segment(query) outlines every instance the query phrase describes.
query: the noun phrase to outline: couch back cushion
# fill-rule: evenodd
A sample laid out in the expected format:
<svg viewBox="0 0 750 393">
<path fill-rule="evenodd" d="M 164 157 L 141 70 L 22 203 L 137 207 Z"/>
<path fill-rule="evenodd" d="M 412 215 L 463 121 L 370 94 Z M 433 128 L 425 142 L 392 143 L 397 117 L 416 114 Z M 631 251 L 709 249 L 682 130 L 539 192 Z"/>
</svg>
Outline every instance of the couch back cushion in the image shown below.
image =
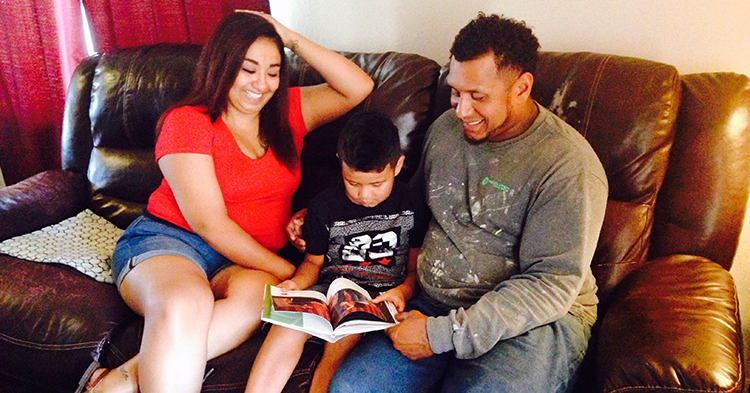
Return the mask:
<svg viewBox="0 0 750 393">
<path fill-rule="evenodd" d="M 584 135 L 601 160 L 608 178 L 610 191 L 605 220 L 591 268 L 597 279 L 600 297 L 603 301 L 619 281 L 637 266 L 646 261 L 652 227 L 656 197 L 663 180 L 673 139 L 680 94 L 679 76 L 675 67 L 641 59 L 583 52 L 566 53 L 542 52 L 536 72 L 532 95 L 538 102 L 566 121 Z M 449 100 L 450 88 L 444 83 L 449 70 L 445 66 L 441 73 L 434 116 L 450 107 Z"/>
<path fill-rule="evenodd" d="M 67 94 L 62 139 L 63 169 L 87 174 L 91 185 L 90 209 L 123 228 L 141 213 L 151 193 L 159 186 L 162 176 L 154 160 L 155 128 L 160 115 L 169 107 L 187 95 L 191 88 L 191 80 L 200 52 L 200 46 L 179 44 L 159 44 L 118 50 L 84 59 L 76 70 Z M 398 126 L 408 157 L 405 173 L 412 172 L 419 159 L 422 138 L 429 123 L 429 115 L 439 64 L 418 55 L 392 53 L 374 54 L 344 53 L 374 79 L 376 87 L 373 93 L 353 111 L 374 110 L 388 114 Z M 334 153 L 339 131 L 347 119 L 347 115 L 312 132 L 306 137 L 302 163 L 303 182 L 295 199 L 297 207 L 302 207 L 316 192 L 340 179 L 340 169 Z M 315 71 L 292 53 L 287 53 L 290 57 L 290 71 L 293 85 L 310 85 L 323 81 Z"/>
<path fill-rule="evenodd" d="M 674 136 L 674 125 L 678 112 L 680 97 L 679 74 L 673 66 L 635 58 L 589 53 L 548 53 L 542 53 L 538 67 L 533 92 L 536 99 L 583 134 L 599 156 L 608 177 L 610 193 L 604 223 L 592 265 L 599 287 L 600 298 L 604 301 L 613 288 L 632 270 L 647 260 L 657 194 L 663 181 Z"/>
<path fill-rule="evenodd" d="M 125 227 L 140 214 L 149 196 L 159 186 L 162 176 L 154 161 L 155 127 L 160 116 L 167 108 L 187 95 L 191 88 L 191 80 L 200 51 L 200 46 L 179 44 L 158 44 L 118 50 L 85 59 L 78 67 L 71 83 L 66 101 L 62 146 L 63 168 L 87 174 L 92 190 L 90 206 L 93 211 L 121 227 Z"/>
<path fill-rule="evenodd" d="M 681 76 L 682 96 L 674 144 L 670 158 L 669 168 L 658 199 L 650 256 L 655 258 L 672 254 L 688 254 L 702 256 L 718 263 L 728 271 L 731 267 L 738 244 L 750 186 L 750 80 L 747 76 L 733 73 L 702 73 Z"/>
<path fill-rule="evenodd" d="M 412 176 L 419 163 L 424 135 L 432 120 L 431 113 L 437 80 L 441 67 L 434 61 L 419 55 L 392 52 L 380 53 L 362 53 L 340 52 L 346 57 L 356 64 L 371 76 L 375 83 L 375 88 L 369 97 L 346 115 L 309 133 L 306 137 L 302 154 L 302 183 L 294 198 L 294 208 L 306 207 L 307 202 L 319 191 L 341 180 L 340 166 L 336 156 L 337 140 L 341 129 L 352 114 L 362 111 L 376 111 L 389 116 L 399 130 L 401 145 L 406 157 L 404 166 L 399 178 L 406 181 Z M 303 86 L 317 84 L 324 81 L 316 71 L 293 53 L 288 53 L 292 72 L 290 83 L 294 86 Z"/>
</svg>

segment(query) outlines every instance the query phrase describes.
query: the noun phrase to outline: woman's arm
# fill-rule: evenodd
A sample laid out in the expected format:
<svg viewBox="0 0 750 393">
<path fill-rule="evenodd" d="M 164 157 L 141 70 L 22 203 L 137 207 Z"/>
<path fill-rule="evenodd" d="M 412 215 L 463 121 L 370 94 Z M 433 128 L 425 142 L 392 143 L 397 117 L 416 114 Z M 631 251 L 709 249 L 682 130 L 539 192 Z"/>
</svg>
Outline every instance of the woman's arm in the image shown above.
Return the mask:
<svg viewBox="0 0 750 393">
<path fill-rule="evenodd" d="M 263 17 L 273 24 L 281 37 L 286 47 L 292 50 L 320 74 L 325 79 L 326 83 L 301 88 L 301 101 L 303 118 L 309 131 L 346 113 L 365 99 L 373 89 L 374 83 L 370 77 L 355 64 L 342 56 L 310 41 L 301 35 L 287 28 L 270 16 L 264 13 L 251 11 L 241 11 L 255 13 Z"/>
<path fill-rule="evenodd" d="M 169 154 L 161 158 L 158 163 L 162 173 L 174 194 L 183 216 L 194 232 L 200 236 L 213 248 L 239 265 L 269 272 L 282 281 L 291 277 L 295 271 L 295 266 L 262 246 L 229 217 L 215 173 L 212 156 L 202 154 L 180 153 L 178 154 Z"/>
</svg>

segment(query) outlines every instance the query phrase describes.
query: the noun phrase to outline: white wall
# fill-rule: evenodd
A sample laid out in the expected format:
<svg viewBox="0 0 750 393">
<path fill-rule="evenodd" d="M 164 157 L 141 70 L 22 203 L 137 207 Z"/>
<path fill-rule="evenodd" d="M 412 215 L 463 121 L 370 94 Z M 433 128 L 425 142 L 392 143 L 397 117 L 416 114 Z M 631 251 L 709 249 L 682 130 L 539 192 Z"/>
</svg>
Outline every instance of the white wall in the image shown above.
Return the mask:
<svg viewBox="0 0 750 393">
<path fill-rule="evenodd" d="M 544 51 L 589 51 L 639 57 L 675 65 L 681 73 L 716 71 L 731 71 L 750 75 L 750 0 L 513 0 L 270 0 L 272 14 L 283 23 L 316 42 L 332 49 L 375 52 L 391 50 L 418 53 L 442 63 L 448 60 L 448 51 L 456 32 L 480 12 L 501 14 L 524 21 L 535 31 Z"/>
<path fill-rule="evenodd" d="M 750 0 L 494 0 L 270 0 L 272 14 L 284 24 L 320 44 L 332 49 L 371 52 L 394 51 L 418 53 L 444 64 L 448 59 L 448 52 L 456 32 L 480 12 L 500 14 L 524 21 L 533 29 L 545 51 L 588 51 L 638 57 L 675 65 L 680 73 L 729 71 L 750 75 Z M 739 291 L 745 340 L 750 344 L 750 215 L 748 213 L 732 273 Z M 750 351 L 746 350 L 745 359 L 750 364 Z"/>
</svg>

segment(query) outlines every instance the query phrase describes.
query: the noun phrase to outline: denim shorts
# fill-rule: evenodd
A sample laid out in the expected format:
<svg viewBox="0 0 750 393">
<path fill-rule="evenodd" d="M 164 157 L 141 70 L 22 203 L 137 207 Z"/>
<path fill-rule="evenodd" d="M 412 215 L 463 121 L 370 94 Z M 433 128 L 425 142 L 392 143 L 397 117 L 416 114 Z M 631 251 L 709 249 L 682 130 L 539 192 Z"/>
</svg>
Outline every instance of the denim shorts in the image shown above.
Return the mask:
<svg viewBox="0 0 750 393">
<path fill-rule="evenodd" d="M 111 262 L 113 275 L 118 289 L 119 289 L 123 279 L 137 264 L 149 258 L 164 255 L 175 255 L 188 259 L 197 265 L 206 275 L 209 281 L 222 269 L 232 264 L 232 262 L 212 248 L 197 234 L 176 226 L 148 216 L 142 215 L 132 222 L 118 241 Z"/>
</svg>

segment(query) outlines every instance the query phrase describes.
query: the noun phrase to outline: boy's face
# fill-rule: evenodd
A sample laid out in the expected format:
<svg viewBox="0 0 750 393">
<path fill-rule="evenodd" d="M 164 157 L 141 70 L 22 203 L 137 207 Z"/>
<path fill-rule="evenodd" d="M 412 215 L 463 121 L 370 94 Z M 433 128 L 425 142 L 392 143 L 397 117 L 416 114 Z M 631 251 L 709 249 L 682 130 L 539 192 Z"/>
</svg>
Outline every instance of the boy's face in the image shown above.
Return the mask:
<svg viewBox="0 0 750 393">
<path fill-rule="evenodd" d="M 363 172 L 357 171 L 350 167 L 344 162 L 342 162 L 342 172 L 346 193 L 348 197 L 353 203 L 366 207 L 374 207 L 386 200 L 391 193 L 395 177 L 397 176 L 403 166 L 404 156 L 401 156 L 395 168 L 389 163 L 381 172 Z"/>
</svg>

